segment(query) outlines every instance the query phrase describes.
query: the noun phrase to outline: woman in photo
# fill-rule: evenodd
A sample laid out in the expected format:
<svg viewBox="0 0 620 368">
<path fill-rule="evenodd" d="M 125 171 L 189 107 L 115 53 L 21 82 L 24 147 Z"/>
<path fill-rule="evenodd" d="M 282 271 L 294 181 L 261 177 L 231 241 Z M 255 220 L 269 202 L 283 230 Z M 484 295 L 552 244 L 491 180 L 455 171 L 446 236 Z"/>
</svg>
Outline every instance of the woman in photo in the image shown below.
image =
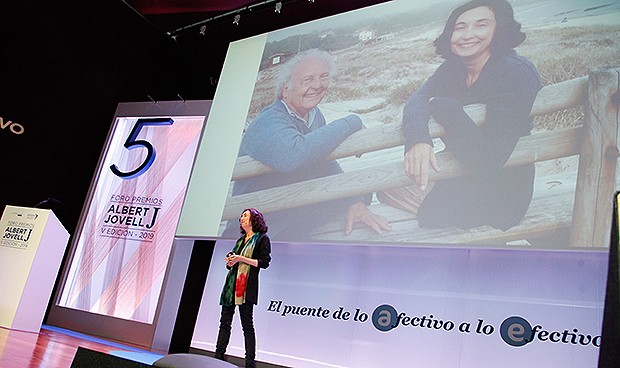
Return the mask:
<svg viewBox="0 0 620 368">
<path fill-rule="evenodd" d="M 529 135 L 532 128 L 531 109 L 538 92 L 542 87 L 538 71 L 531 62 L 513 50 L 527 38 L 514 18 L 512 6 L 506 0 L 473 0 L 455 9 L 451 14 L 442 33 L 434 42 L 437 53 L 445 59 L 431 77 L 410 97 L 403 110 L 403 126 L 405 138 L 405 171 L 417 185 L 379 193 L 382 201 L 417 212 L 419 225 L 425 228 L 459 227 L 465 229 L 485 225 L 505 230 L 516 225 L 523 219 L 532 198 L 534 175 L 534 164 L 504 168 L 520 137 Z M 462 176 L 429 184 L 429 169 L 439 170 L 428 125 L 431 115 L 447 132 L 440 138 L 464 171 Z M 486 105 L 486 120 L 479 128 L 464 111 L 463 106 L 477 103 Z"/>
</svg>

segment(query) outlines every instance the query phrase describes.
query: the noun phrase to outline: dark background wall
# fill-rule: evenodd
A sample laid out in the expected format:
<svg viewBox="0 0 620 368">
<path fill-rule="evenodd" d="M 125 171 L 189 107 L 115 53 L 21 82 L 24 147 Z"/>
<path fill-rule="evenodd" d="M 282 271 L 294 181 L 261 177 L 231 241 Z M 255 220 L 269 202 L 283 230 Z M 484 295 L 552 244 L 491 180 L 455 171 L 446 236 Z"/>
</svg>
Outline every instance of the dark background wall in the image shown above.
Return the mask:
<svg viewBox="0 0 620 368">
<path fill-rule="evenodd" d="M 229 18 L 209 23 L 205 35 L 200 35 L 198 27 L 179 33 L 175 41 L 120 0 L 64 0 L 60 1 L 4 0 L 0 4 L 0 115 L 6 127 L 0 131 L 0 209 L 7 205 L 34 206 L 49 198 L 58 200 L 50 204 L 70 233 L 74 232 L 102 148 L 118 102 L 189 99 L 212 99 L 229 42 L 306 21 L 381 2 L 377 0 L 346 1 L 342 0 L 285 2 L 281 14 L 276 14 L 271 7 L 243 15 L 239 26 L 234 26 Z M 16 124 L 11 131 L 8 121 Z"/>
<path fill-rule="evenodd" d="M 0 115 L 6 124 L 8 120 L 23 126 L 23 133 L 18 135 L 5 128 L 0 131 L 0 208 L 8 204 L 26 206 L 34 206 L 48 198 L 57 199 L 60 203 L 53 206 L 66 228 L 73 232 L 114 113 L 118 102 L 148 100 L 147 95 L 163 95 L 177 83 L 178 60 L 173 42 L 157 33 L 120 1 L 16 1 L 0 3 L 0 43 L 1 47 L 0 92 Z"/>
</svg>

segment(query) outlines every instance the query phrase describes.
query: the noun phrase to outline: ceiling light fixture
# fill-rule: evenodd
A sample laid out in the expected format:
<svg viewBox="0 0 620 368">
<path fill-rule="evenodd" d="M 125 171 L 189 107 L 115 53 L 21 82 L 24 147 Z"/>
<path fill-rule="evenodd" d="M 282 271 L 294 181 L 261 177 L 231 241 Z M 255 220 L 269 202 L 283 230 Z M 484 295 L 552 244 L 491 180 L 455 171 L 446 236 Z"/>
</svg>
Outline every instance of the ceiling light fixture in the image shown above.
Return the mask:
<svg viewBox="0 0 620 368">
<path fill-rule="evenodd" d="M 275 6 L 275 12 L 279 14 L 281 13 L 282 6 L 282 2 L 277 2 Z"/>
</svg>

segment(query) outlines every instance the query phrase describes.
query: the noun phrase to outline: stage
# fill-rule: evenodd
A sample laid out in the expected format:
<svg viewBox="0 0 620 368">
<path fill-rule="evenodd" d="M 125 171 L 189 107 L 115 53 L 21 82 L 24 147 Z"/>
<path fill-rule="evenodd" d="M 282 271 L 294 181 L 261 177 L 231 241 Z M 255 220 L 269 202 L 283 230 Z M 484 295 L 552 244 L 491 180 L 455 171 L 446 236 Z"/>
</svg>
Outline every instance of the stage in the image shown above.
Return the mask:
<svg viewBox="0 0 620 368">
<path fill-rule="evenodd" d="M 136 346 L 132 346 L 67 330 L 44 325 L 38 333 L 34 333 L 0 328 L 0 367 L 57 368 L 70 368 L 79 347 L 92 351 L 103 353 L 135 362 L 151 365 L 155 361 L 165 355 L 165 352 L 152 352 Z"/>
</svg>

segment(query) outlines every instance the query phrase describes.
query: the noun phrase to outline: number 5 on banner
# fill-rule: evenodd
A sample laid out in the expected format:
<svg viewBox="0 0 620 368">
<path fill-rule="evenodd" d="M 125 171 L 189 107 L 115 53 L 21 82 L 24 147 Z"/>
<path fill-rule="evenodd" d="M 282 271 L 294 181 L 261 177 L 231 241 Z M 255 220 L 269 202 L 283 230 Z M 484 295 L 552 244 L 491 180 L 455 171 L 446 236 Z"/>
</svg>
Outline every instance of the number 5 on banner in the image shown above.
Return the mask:
<svg viewBox="0 0 620 368">
<path fill-rule="evenodd" d="M 142 147 L 147 149 L 147 154 L 143 162 L 134 170 L 127 172 L 120 171 L 116 165 L 112 164 L 110 168 L 113 173 L 119 177 L 125 179 L 132 179 L 142 174 L 148 170 L 154 161 L 157 153 L 151 143 L 145 140 L 137 140 L 136 138 L 144 126 L 172 125 L 174 121 L 170 118 L 145 118 L 143 119 L 138 119 L 135 124 L 130 134 L 125 142 L 124 147 L 130 150 L 135 148 Z"/>
</svg>

